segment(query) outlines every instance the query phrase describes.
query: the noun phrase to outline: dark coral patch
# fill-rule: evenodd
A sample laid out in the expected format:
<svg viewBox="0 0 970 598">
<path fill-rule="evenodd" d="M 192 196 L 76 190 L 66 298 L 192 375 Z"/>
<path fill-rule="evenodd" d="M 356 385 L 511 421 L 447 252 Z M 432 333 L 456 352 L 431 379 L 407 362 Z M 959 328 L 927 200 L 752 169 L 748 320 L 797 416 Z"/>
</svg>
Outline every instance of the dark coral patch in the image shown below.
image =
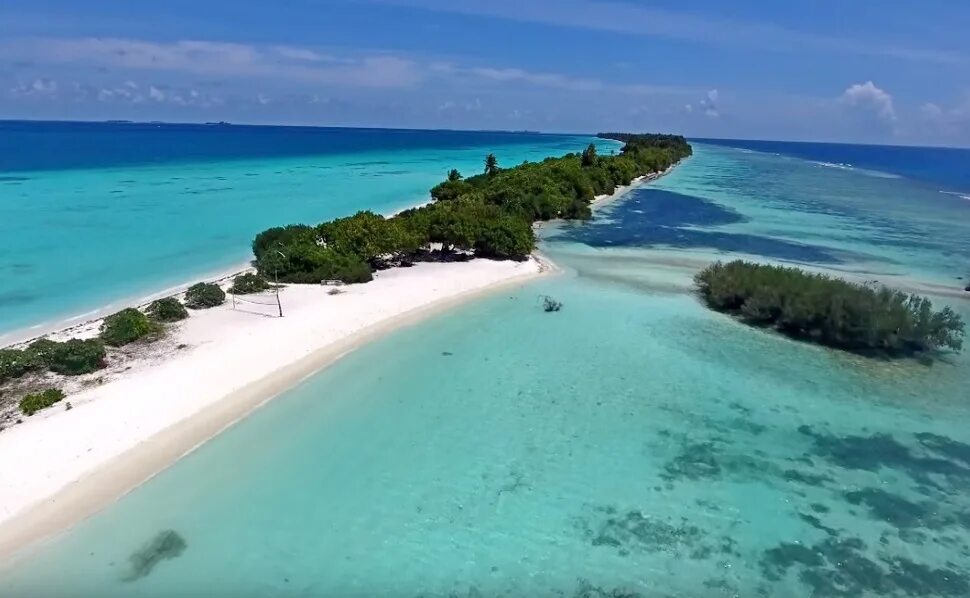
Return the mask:
<svg viewBox="0 0 970 598">
<path fill-rule="evenodd" d="M 185 540 L 175 530 L 164 530 L 158 534 L 144 546 L 129 557 L 130 569 L 123 577 L 123 581 L 133 581 L 148 576 L 161 561 L 175 558 L 181 555 L 187 547 Z"/>
</svg>

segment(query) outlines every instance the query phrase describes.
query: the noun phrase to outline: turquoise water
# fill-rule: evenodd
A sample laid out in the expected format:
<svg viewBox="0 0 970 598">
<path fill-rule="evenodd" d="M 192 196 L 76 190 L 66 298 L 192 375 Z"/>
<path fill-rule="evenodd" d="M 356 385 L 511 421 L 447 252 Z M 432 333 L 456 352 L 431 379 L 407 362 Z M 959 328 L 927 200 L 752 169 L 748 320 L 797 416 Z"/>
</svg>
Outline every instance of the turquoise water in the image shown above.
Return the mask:
<svg viewBox="0 0 970 598">
<path fill-rule="evenodd" d="M 686 290 L 693 267 L 713 255 L 742 254 L 859 271 L 867 264 L 935 290 L 955 283 L 948 256 L 930 246 L 894 248 L 880 240 L 924 237 L 923 226 L 961 226 L 959 204 L 932 205 L 896 217 L 891 209 L 921 185 L 903 178 L 884 191 L 865 173 L 817 170 L 816 197 L 850 184 L 856 204 L 850 214 L 804 203 L 802 189 L 784 189 L 776 178 L 751 185 L 743 180 L 777 166 L 777 177 L 794 176 L 807 164 L 704 146 L 674 174 L 606 209 L 590 225 L 550 229 L 543 249 L 567 269 L 564 274 L 471 304 L 373 343 L 303 383 L 100 514 L 47 545 L 0 577 L 4 596 L 164 596 L 192 594 L 310 596 L 967 596 L 970 590 L 970 406 L 967 401 L 970 355 L 951 356 L 933 363 L 868 360 L 785 339 L 707 311 Z M 133 579 L 130 558 L 164 530 L 174 530 L 186 545 Z M 546 293 L 564 302 L 563 312 L 543 314 L 538 297 Z M 970 318 L 970 301 L 943 292 L 937 297 Z M 653 213 L 656 231 L 635 218 Z M 752 189 L 740 196 L 723 188 Z M 684 205 L 666 201 L 679 193 Z"/>
<path fill-rule="evenodd" d="M 526 134 L 378 131 L 244 127 L 146 129 L 111 125 L 41 123 L 15 126 L 6 139 L 22 139 L 18 147 L 0 146 L 0 273 L 5 281 L 0 287 L 0 342 L 74 318 L 82 320 L 96 310 L 121 306 L 167 288 L 238 266 L 250 259 L 249 244 L 255 233 L 271 226 L 300 222 L 316 222 L 366 209 L 386 214 L 427 201 L 427 191 L 453 167 L 467 173 L 477 172 L 485 154 L 493 151 L 505 165 L 581 150 L 591 138 Z"/>
</svg>

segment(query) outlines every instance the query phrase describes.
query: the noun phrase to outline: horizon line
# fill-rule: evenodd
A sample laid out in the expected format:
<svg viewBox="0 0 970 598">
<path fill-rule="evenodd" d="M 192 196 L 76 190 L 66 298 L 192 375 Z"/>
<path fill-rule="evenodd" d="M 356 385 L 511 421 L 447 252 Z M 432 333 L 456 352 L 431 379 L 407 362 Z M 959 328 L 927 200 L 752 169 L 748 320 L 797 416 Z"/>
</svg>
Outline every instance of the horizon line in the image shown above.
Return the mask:
<svg viewBox="0 0 970 598">
<path fill-rule="evenodd" d="M 180 125 L 214 127 L 249 127 L 311 129 L 336 129 L 402 131 L 524 134 L 558 136 L 584 136 L 595 137 L 606 131 L 588 132 L 555 132 L 525 129 L 472 129 L 421 127 L 397 127 L 354 125 L 270 124 L 272 123 L 252 123 L 221 121 L 184 121 L 109 119 L 14 119 L 0 118 L 0 124 L 11 123 L 35 123 L 149 125 Z M 846 145 L 848 146 L 970 150 L 970 146 L 952 145 L 934 145 L 887 143 L 855 142 L 820 139 L 775 139 L 757 138 L 692 136 L 679 133 L 667 133 L 683 135 L 686 139 L 700 142 L 709 141 L 774 142 L 789 143 Z M 630 131 L 635 134 L 652 133 L 643 131 Z"/>
</svg>

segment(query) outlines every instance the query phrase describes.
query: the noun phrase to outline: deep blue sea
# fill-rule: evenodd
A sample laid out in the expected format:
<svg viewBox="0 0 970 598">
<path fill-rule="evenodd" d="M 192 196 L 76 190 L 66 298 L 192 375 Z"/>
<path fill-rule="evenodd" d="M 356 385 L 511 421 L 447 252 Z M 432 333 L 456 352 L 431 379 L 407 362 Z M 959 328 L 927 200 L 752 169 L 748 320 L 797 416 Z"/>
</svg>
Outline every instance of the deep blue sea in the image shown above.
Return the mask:
<svg viewBox="0 0 970 598">
<path fill-rule="evenodd" d="M 24 555 L 0 574 L 0 596 L 129 596 L 218 595 L 323 596 L 810 597 L 965 597 L 970 595 L 970 351 L 930 361 L 878 361 L 793 341 L 706 310 L 692 293 L 692 274 L 712 260 L 743 258 L 790 264 L 862 281 L 873 280 L 926 294 L 970 319 L 970 294 L 961 290 L 970 272 L 970 203 L 960 182 L 970 151 L 959 151 L 951 169 L 926 166 L 938 150 L 904 149 L 921 173 L 901 169 L 895 149 L 776 143 L 762 151 L 744 142 L 695 143 L 695 154 L 667 176 L 599 208 L 590 223 L 547 225 L 541 246 L 564 273 L 463 306 L 370 344 L 285 393 L 99 514 Z M 185 540 L 185 549 L 163 555 L 147 573 L 132 561 L 168 529 Z M 562 312 L 543 313 L 542 294 L 562 300 Z M 582 139 L 564 139 L 560 150 Z"/>
<path fill-rule="evenodd" d="M 427 201 L 429 189 L 455 167 L 468 174 L 480 170 L 485 154 L 492 152 L 506 165 L 582 150 L 591 137 L 516 133 L 156 124 L 33 122 L 0 122 L 0 343 L 25 338 L 140 301 L 172 287 L 237 268 L 250 259 L 249 244 L 254 235 L 267 227 L 300 222 L 317 222 L 367 209 L 386 214 Z"/>
<path fill-rule="evenodd" d="M 855 145 L 836 143 L 794 142 L 747 140 L 697 139 L 694 142 L 795 157 L 824 164 L 892 173 L 942 187 L 947 190 L 970 195 L 970 149 L 960 148 L 867 145 L 861 144 Z"/>
</svg>

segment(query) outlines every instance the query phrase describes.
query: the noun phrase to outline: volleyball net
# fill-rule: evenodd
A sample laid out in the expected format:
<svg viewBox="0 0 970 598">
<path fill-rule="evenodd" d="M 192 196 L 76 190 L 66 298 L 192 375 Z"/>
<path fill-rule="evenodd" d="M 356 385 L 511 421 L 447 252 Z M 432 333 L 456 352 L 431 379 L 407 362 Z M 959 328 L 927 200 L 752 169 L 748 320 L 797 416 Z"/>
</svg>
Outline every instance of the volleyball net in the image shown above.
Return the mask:
<svg viewBox="0 0 970 598">
<path fill-rule="evenodd" d="M 278 295 L 275 291 L 270 293 L 258 293 L 241 295 L 230 293 L 233 310 L 271 317 L 281 317 L 282 310 Z"/>
</svg>

